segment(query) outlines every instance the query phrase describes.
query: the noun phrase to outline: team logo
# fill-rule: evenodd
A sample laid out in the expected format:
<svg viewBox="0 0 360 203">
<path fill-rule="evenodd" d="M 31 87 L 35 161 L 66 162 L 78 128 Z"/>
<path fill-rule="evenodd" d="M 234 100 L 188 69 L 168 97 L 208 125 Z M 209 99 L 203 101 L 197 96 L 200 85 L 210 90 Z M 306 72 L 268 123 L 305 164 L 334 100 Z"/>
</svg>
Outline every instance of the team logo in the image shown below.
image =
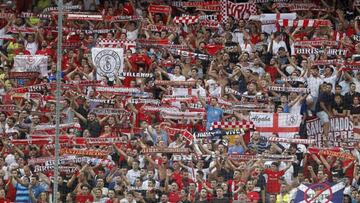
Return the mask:
<svg viewBox="0 0 360 203">
<path fill-rule="evenodd" d="M 95 66 L 97 67 L 98 73 L 99 75 L 103 75 L 107 76 L 112 75 L 120 68 L 121 64 L 121 60 L 120 55 L 116 52 L 112 50 L 102 50 L 96 55 L 94 60 L 95 62 Z"/>
<path fill-rule="evenodd" d="M 286 119 L 286 123 L 288 126 L 292 126 L 296 124 L 298 120 L 298 115 L 290 114 L 288 115 L 287 115 Z"/>
</svg>

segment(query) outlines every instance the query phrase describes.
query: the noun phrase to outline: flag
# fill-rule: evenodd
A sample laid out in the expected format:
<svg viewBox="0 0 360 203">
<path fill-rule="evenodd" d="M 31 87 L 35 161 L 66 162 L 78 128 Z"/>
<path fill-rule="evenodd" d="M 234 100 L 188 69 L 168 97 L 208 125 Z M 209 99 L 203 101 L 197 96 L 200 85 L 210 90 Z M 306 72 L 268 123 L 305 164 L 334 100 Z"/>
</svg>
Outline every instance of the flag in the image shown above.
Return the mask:
<svg viewBox="0 0 360 203">
<path fill-rule="evenodd" d="M 343 194 L 345 185 L 344 182 L 334 183 L 330 183 L 324 182 L 326 183 L 317 183 L 309 185 L 310 184 L 301 184 L 298 188 L 294 202 L 300 203 L 321 202 L 333 203 L 342 202 L 343 198 Z"/>
<path fill-rule="evenodd" d="M 268 134 L 273 135 L 271 134 L 276 133 L 280 135 L 280 133 L 287 134 L 293 134 L 298 133 L 300 129 L 299 128 L 300 125 L 302 120 L 302 116 L 300 114 L 284 113 L 269 113 L 255 112 L 251 112 L 250 115 L 250 121 L 252 121 L 253 122 L 255 126 L 257 131 L 261 132 L 263 134 Z"/>
<path fill-rule="evenodd" d="M 235 18 L 236 19 L 249 19 L 250 17 L 250 15 L 255 15 L 257 12 L 256 4 L 254 3 L 234 3 L 228 0 L 222 0 L 221 3 L 221 9 L 222 21 L 225 23 L 229 15 Z"/>
<path fill-rule="evenodd" d="M 123 48 L 93 48 L 91 49 L 93 64 L 95 65 L 96 69 L 96 76 L 98 81 L 102 78 L 100 77 L 106 77 L 110 81 L 114 81 L 116 72 L 119 76 L 123 71 L 124 61 L 124 52 Z"/>
<path fill-rule="evenodd" d="M 35 72 L 39 73 L 43 76 L 47 76 L 48 58 L 47 56 L 39 55 L 16 55 L 14 59 L 14 70 L 11 72 Z"/>
</svg>

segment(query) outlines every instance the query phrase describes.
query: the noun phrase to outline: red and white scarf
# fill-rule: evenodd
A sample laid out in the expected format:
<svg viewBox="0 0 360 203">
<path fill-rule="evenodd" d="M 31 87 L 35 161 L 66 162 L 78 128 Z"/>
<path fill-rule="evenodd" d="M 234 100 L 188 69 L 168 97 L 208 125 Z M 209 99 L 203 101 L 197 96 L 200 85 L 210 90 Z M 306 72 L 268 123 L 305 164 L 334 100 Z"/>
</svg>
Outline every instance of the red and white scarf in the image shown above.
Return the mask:
<svg viewBox="0 0 360 203">
<path fill-rule="evenodd" d="M 277 21 L 277 24 L 282 27 L 313 27 L 328 26 L 332 26 L 331 21 L 327 20 L 316 19 L 312 19 L 294 20 L 283 19 Z"/>
<path fill-rule="evenodd" d="M 273 137 L 269 137 L 268 140 L 268 142 L 278 142 L 291 143 L 298 144 L 311 145 L 316 143 L 316 140 L 314 139 L 295 139 L 287 138 Z"/>
<path fill-rule="evenodd" d="M 204 112 L 179 112 L 165 111 L 161 111 L 161 116 L 166 119 L 174 119 L 178 120 L 187 119 L 203 119 L 205 115 Z"/>
<path fill-rule="evenodd" d="M 211 125 L 210 130 L 221 128 L 219 129 L 239 129 L 237 128 L 244 129 L 242 128 L 249 129 L 255 129 L 255 125 L 250 121 L 242 120 L 244 121 L 227 122 L 228 121 L 217 122 L 213 122 Z"/>
</svg>

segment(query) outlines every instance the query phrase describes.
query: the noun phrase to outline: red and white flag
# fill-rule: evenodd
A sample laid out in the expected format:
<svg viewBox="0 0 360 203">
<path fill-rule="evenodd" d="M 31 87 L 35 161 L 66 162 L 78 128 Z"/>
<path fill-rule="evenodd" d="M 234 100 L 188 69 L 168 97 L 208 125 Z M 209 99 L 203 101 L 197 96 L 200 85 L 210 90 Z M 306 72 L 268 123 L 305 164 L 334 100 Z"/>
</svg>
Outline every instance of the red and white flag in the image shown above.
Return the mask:
<svg viewBox="0 0 360 203">
<path fill-rule="evenodd" d="M 282 27 L 314 27 L 327 26 L 331 26 L 331 22 L 328 20 L 312 19 L 294 20 L 283 19 L 277 21 L 277 24 Z"/>
<path fill-rule="evenodd" d="M 250 19 L 248 18 L 252 15 L 255 15 L 257 12 L 257 8 L 255 3 L 234 3 L 228 0 L 222 0 L 221 3 L 221 9 L 222 21 L 225 22 L 230 15 L 236 19 Z"/>
<path fill-rule="evenodd" d="M 299 114 L 283 113 L 269 113 L 255 112 L 251 112 L 250 115 L 250 119 L 254 124 L 256 128 L 256 130 L 260 132 L 265 135 L 270 135 L 270 136 L 275 133 L 279 134 L 280 138 L 282 133 L 282 135 L 286 134 L 285 137 L 290 137 L 287 135 L 292 134 L 294 134 L 299 132 L 299 127 L 301 123 L 303 117 Z"/>
</svg>

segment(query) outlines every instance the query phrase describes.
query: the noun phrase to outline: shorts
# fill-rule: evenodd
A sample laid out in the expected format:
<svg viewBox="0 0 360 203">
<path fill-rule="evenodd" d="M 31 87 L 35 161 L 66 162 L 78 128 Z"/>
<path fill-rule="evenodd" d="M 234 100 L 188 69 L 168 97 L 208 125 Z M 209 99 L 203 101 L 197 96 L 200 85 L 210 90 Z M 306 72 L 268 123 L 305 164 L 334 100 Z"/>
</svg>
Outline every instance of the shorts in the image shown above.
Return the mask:
<svg viewBox="0 0 360 203">
<path fill-rule="evenodd" d="M 327 123 L 329 122 L 329 118 L 328 114 L 324 111 L 319 111 L 321 112 L 316 113 L 317 116 L 320 120 L 321 124 Z"/>
</svg>

